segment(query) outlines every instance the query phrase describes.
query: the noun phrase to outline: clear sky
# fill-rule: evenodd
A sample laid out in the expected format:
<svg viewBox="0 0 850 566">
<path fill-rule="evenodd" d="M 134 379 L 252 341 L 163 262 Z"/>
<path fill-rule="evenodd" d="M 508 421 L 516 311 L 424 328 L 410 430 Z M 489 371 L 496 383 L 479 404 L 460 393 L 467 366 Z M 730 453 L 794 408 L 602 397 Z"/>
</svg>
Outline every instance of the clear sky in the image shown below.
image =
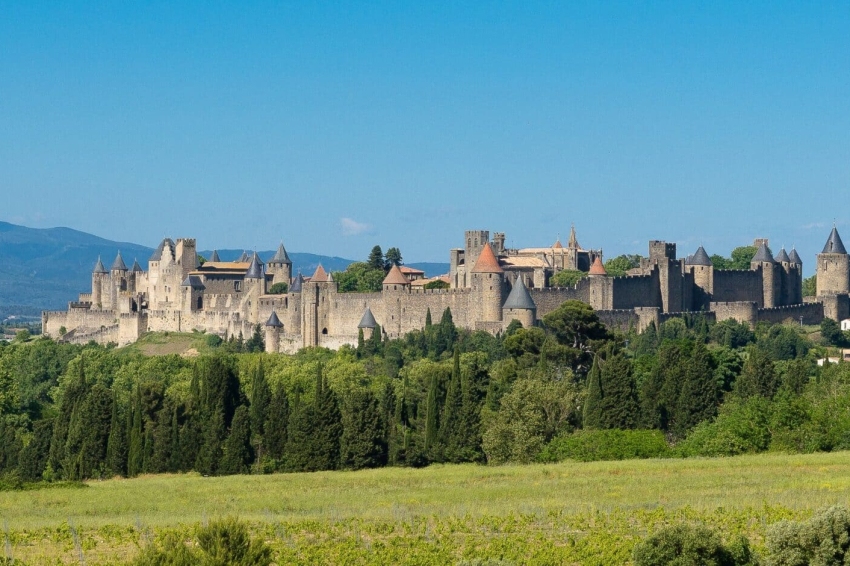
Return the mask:
<svg viewBox="0 0 850 566">
<path fill-rule="evenodd" d="M 835 219 L 850 246 L 850 2 L 415 2 L 196 2 L 32 2 L 3 2 L 0 27 L 0 219 L 36 227 L 67 226 L 115 239 L 154 246 L 163 237 L 197 237 L 201 248 L 273 248 L 282 238 L 289 250 L 361 258 L 376 244 L 400 247 L 407 261 L 448 261 L 448 248 L 461 246 L 464 228 L 506 232 L 509 247 L 546 245 L 575 223 L 582 246 L 604 249 L 607 258 L 622 253 L 646 253 L 647 239 L 676 241 L 683 256 L 703 243 L 711 255 L 768 236 L 774 249 L 796 244 L 809 273 Z"/>
</svg>

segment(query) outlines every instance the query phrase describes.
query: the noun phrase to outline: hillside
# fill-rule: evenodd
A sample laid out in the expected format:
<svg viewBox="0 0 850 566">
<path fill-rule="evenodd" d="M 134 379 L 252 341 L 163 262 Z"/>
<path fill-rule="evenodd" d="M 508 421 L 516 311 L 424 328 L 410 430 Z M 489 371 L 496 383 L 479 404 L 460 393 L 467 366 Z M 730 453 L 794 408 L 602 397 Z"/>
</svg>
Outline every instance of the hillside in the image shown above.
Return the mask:
<svg viewBox="0 0 850 566">
<path fill-rule="evenodd" d="M 87 291 L 91 285 L 91 272 L 98 256 L 102 257 L 104 264 L 109 267 L 119 249 L 128 265 L 136 258 L 144 268 L 153 248 L 126 242 L 117 242 L 68 228 L 35 229 L 0 221 L 0 312 L 4 317 L 13 314 L 25 314 L 37 316 L 40 310 L 65 309 L 69 301 L 76 299 L 79 293 Z M 319 262 L 328 270 L 342 270 L 354 260 L 306 253 L 289 252 L 293 263 L 293 273 L 300 271 L 306 275 L 312 274 Z M 413 263 L 409 266 L 425 270 L 430 276 L 448 272 L 448 264 L 434 263 Z M 222 260 L 236 259 L 243 250 L 218 250 Z M 274 250 L 259 251 L 264 260 L 272 256 Z M 199 252 L 207 258 L 212 250 Z"/>
</svg>

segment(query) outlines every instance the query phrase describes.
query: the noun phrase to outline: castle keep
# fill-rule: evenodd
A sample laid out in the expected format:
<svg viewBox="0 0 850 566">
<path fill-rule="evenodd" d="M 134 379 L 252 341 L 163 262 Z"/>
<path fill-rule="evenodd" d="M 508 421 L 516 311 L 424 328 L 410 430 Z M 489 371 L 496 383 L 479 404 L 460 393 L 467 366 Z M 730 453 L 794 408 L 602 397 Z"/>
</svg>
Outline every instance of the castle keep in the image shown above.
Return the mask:
<svg viewBox="0 0 850 566">
<path fill-rule="evenodd" d="M 464 248 L 450 250 L 449 289 L 425 289 L 417 271 L 394 266 L 384 280 L 382 290 L 374 293 L 340 293 L 332 276 L 319 266 L 310 278 L 292 274 L 292 264 L 283 245 L 264 263 L 256 253 L 232 262 L 220 262 L 217 252 L 205 263 L 199 264 L 195 239 L 162 240 L 144 270 L 136 261 L 129 270 L 119 252 L 108 271 L 99 258 L 93 271 L 91 292 L 70 303 L 68 310 L 42 313 L 43 334 L 65 341 L 129 344 L 148 331 L 202 331 L 223 336 L 250 335 L 258 324 L 264 327 L 268 352 L 293 352 L 308 346 L 340 347 L 344 344 L 356 344 L 360 330 L 368 337 L 377 326 L 390 339 L 424 327 L 428 311 L 436 318 L 448 307 L 458 327 L 497 333 L 516 319 L 527 327 L 568 300 L 580 300 L 592 306 L 607 325 L 642 329 L 681 314 L 699 312 L 715 320 L 734 319 L 751 325 L 761 321 L 819 323 L 825 316 L 838 320 L 850 317 L 850 257 L 834 227 L 821 254 L 817 256 L 817 297 L 802 299 L 802 262 L 795 249 L 773 255 L 766 240 L 757 240 L 758 250 L 747 270 L 716 270 L 701 245 L 692 256 L 677 259 L 676 244 L 651 240 L 648 257 L 625 277 L 610 277 L 603 267 L 601 250 L 582 249 L 572 228 L 566 247 L 558 241 L 546 248 L 506 249 L 504 233 L 495 233 L 492 242 L 488 231 L 466 231 Z M 550 287 L 551 276 L 564 269 L 583 271 L 588 275 L 572 287 Z M 287 294 L 269 294 L 275 283 L 289 283 Z"/>
</svg>

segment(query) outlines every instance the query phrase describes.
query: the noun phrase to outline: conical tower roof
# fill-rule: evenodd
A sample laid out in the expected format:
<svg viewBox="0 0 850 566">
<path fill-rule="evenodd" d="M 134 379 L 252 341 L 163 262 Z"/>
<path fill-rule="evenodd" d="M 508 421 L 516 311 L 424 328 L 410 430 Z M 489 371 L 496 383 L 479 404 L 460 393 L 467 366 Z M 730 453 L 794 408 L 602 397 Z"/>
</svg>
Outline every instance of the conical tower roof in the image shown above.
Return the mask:
<svg viewBox="0 0 850 566">
<path fill-rule="evenodd" d="M 133 265 L 131 269 L 131 272 L 137 273 L 143 271 L 138 262 L 135 258 L 134 261 Z"/>
<path fill-rule="evenodd" d="M 690 259 L 690 264 L 692 265 L 711 266 L 712 264 L 710 258 L 702 245 L 701 245 L 695 253 Z"/>
<path fill-rule="evenodd" d="M 789 257 L 784 248 L 783 246 L 780 251 L 775 258 L 777 263 L 791 263 L 791 261 Z"/>
<path fill-rule="evenodd" d="M 472 273 L 504 273 L 503 269 L 500 266 L 498 260 L 493 252 L 489 242 L 484 245 L 484 246 L 472 270 Z"/>
<path fill-rule="evenodd" d="M 514 285 L 503 307 L 504 309 L 515 309 L 536 310 L 536 306 L 527 289 L 521 276 L 520 275 Z"/>
<path fill-rule="evenodd" d="M 605 269 L 599 256 L 597 256 L 590 268 L 589 275 L 597 275 L 602 276 L 607 275 L 607 271 Z"/>
<path fill-rule="evenodd" d="M 762 242 L 759 247 L 754 257 L 752 258 L 751 263 L 776 263 L 769 249 L 766 244 Z"/>
<path fill-rule="evenodd" d="M 562 249 L 563 247 L 560 240 L 558 238 L 552 246 L 553 249 Z"/>
<path fill-rule="evenodd" d="M 121 255 L 120 251 L 119 251 L 111 267 L 111 271 L 127 271 L 127 267 Z"/>
<path fill-rule="evenodd" d="M 246 263 L 250 261 L 251 261 L 251 259 L 247 252 L 248 251 L 243 251 L 242 255 L 241 255 L 237 261 L 237 262 L 242 263 Z"/>
<path fill-rule="evenodd" d="M 161 261 L 163 253 L 164 253 L 168 247 L 168 253 L 173 256 L 174 249 L 175 243 L 169 238 L 165 238 L 159 245 L 152 256 L 151 255 L 150 261 Z"/>
<path fill-rule="evenodd" d="M 101 256 L 98 256 L 98 259 L 93 271 L 93 273 L 99 274 L 103 274 L 107 273 L 107 272 L 101 260 Z"/>
<path fill-rule="evenodd" d="M 377 327 L 377 323 L 370 309 L 367 307 L 357 327 L 360 329 L 368 328 L 366 329 L 373 329 Z"/>
<path fill-rule="evenodd" d="M 214 250 L 211 255 L 210 259 L 208 260 L 211 262 L 219 262 L 221 261 L 218 253 L 217 250 Z"/>
<path fill-rule="evenodd" d="M 835 226 L 833 228 L 827 241 L 823 249 L 822 253 L 827 254 L 827 253 L 846 254 L 847 252 L 839 235 Z"/>
<path fill-rule="evenodd" d="M 319 264 L 310 280 L 312 282 L 316 283 L 320 282 L 325 283 L 323 282 L 328 282 L 328 275 L 321 264 Z"/>
<path fill-rule="evenodd" d="M 282 242 L 273 257 L 268 261 L 271 263 L 276 263 L 287 264 L 291 265 L 292 263 L 286 251 Z"/>
<path fill-rule="evenodd" d="M 789 258 L 791 262 L 798 265 L 802 265 L 802 261 L 800 257 L 795 248 L 792 247 L 792 249 L 789 255 Z"/>
<path fill-rule="evenodd" d="M 245 277 L 249 279 L 263 279 L 263 265 L 258 256 L 256 252 L 255 252 L 252 258 L 250 267 L 247 272 Z"/>
<path fill-rule="evenodd" d="M 265 326 L 279 328 L 284 327 L 275 311 L 272 311 L 271 315 L 265 325 Z"/>
<path fill-rule="evenodd" d="M 387 275 L 383 281 L 383 285 L 393 284 L 398 285 L 409 285 L 410 281 L 406 277 L 401 271 L 397 265 L 393 264 L 390 270 Z"/>
<path fill-rule="evenodd" d="M 303 275 L 300 272 L 294 279 L 290 288 L 289 291 L 294 293 L 297 292 L 301 292 L 303 287 L 304 279 Z"/>
<path fill-rule="evenodd" d="M 574 225 L 571 225 L 570 235 L 568 241 L 568 248 L 575 249 L 580 249 L 580 246 L 577 240 L 576 233 Z"/>
</svg>

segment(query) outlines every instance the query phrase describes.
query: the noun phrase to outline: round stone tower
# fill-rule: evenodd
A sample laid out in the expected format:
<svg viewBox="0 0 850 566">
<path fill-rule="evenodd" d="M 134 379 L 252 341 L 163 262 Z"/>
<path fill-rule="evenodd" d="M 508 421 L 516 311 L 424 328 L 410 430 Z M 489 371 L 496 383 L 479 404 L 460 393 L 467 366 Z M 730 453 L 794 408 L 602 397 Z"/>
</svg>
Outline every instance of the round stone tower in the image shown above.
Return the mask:
<svg viewBox="0 0 850 566">
<path fill-rule="evenodd" d="M 760 268 L 762 271 L 763 295 L 763 308 L 771 308 L 777 306 L 779 302 L 781 293 L 781 284 L 779 276 L 777 272 L 779 268 L 772 254 L 769 249 L 765 240 L 762 240 L 755 255 L 751 261 L 751 269 L 756 270 Z"/>
<path fill-rule="evenodd" d="M 517 320 L 522 324 L 524 328 L 530 328 L 534 326 L 536 322 L 536 306 L 524 283 L 522 275 L 519 275 L 503 307 L 503 323 L 506 328 L 513 320 Z"/>
<path fill-rule="evenodd" d="M 500 322 L 502 318 L 502 309 L 504 289 L 504 273 L 488 241 L 484 245 L 472 270 L 472 285 L 473 301 L 478 307 L 480 314 L 480 321 L 487 322 Z"/>
<path fill-rule="evenodd" d="M 292 261 L 290 260 L 282 242 L 274 256 L 268 261 L 267 268 L 267 272 L 273 275 L 272 285 L 280 283 L 285 283 L 290 286 L 291 281 Z"/>
<path fill-rule="evenodd" d="M 817 280 L 817 296 L 833 295 L 850 293 L 850 259 L 835 226 L 834 226 L 821 253 L 817 255 L 817 264 L 816 268 Z"/>
<path fill-rule="evenodd" d="M 280 349 L 280 335 L 283 325 L 279 319 L 275 311 L 273 311 L 265 325 L 265 350 L 269 353 L 279 353 Z"/>
<path fill-rule="evenodd" d="M 103 283 L 107 272 L 99 256 L 95 267 L 92 274 L 92 306 L 98 309 L 102 308 L 103 299 L 102 295 L 103 289 Z"/>
</svg>

